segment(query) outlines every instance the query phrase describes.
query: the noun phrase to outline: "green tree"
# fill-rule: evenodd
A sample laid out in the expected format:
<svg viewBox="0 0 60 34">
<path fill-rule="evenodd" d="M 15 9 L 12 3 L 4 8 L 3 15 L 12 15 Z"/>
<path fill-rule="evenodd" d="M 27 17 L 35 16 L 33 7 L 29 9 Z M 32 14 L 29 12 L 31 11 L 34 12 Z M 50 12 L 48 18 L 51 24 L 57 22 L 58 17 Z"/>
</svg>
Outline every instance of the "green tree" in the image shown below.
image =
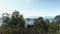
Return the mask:
<svg viewBox="0 0 60 34">
<path fill-rule="evenodd" d="M 44 31 L 47 32 L 48 31 L 48 27 L 46 23 L 42 17 L 40 17 L 36 20 L 35 24 L 35 28 L 36 28 L 42 32 Z"/>
<path fill-rule="evenodd" d="M 15 10 L 12 14 L 11 21 L 10 25 L 15 28 L 19 27 L 17 28 L 23 28 L 25 24 L 24 18 L 23 15 L 19 14 L 19 12 Z"/>
<path fill-rule="evenodd" d="M 8 25 L 10 22 L 10 14 L 6 13 L 3 13 L 2 15 L 3 19 L 2 17 L 3 22 L 3 26 L 8 26 Z"/>
<path fill-rule="evenodd" d="M 10 18 L 10 14 L 6 13 L 4 13 L 2 14 L 3 18 L 2 17 L 3 22 L 3 26 L 7 26 L 3 29 L 5 29 L 7 30 L 8 33 L 15 34 L 13 33 L 17 34 L 16 33 L 20 34 L 23 33 L 24 29 L 25 21 L 23 15 L 19 14 L 19 12 L 15 10 L 12 14 Z M 6 28 L 7 28 L 8 29 L 6 29 Z"/>
<path fill-rule="evenodd" d="M 49 23 L 49 30 L 52 32 L 56 32 L 58 28 L 58 23 L 56 23 L 52 22 L 54 23 Z"/>
</svg>

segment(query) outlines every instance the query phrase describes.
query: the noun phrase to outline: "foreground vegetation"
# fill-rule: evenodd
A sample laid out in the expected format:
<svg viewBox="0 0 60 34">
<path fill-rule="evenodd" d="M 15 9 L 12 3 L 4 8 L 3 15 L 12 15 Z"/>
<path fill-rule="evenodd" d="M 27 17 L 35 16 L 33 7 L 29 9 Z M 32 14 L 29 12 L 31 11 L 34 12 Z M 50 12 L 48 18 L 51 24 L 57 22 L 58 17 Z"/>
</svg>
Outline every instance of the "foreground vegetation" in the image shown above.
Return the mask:
<svg viewBox="0 0 60 34">
<path fill-rule="evenodd" d="M 24 15 L 19 14 L 19 12 L 18 11 L 14 11 L 11 15 L 7 13 L 3 13 L 2 15 L 3 19 L 2 17 L 3 22 L 2 26 L 0 28 L 0 34 L 60 34 L 59 25 L 58 21 L 54 22 L 54 19 L 51 23 L 48 19 L 44 20 L 43 17 L 39 17 L 36 19 L 34 19 L 34 25 L 27 25 L 29 26 L 25 27 L 25 20 L 23 16 Z"/>
</svg>

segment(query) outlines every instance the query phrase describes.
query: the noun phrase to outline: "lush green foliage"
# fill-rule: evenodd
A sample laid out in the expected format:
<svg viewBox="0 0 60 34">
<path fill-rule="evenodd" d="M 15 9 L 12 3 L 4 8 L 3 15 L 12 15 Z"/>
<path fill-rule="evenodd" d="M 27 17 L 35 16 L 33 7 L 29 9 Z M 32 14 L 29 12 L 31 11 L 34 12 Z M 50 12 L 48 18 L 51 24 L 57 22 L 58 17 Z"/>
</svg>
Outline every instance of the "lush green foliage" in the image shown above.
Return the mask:
<svg viewBox="0 0 60 34">
<path fill-rule="evenodd" d="M 4 13 L 2 14 L 3 18 L 2 17 L 3 23 L 2 27 L 0 27 L 0 34 L 42 34 L 42 33 L 46 34 L 44 33 L 48 34 L 48 32 L 55 32 L 56 33 L 57 32 L 59 28 L 57 27 L 59 27 L 59 23 L 56 23 L 60 21 L 54 22 L 55 21 L 51 22 L 47 19 L 45 20 L 44 21 L 43 17 L 39 17 L 36 19 L 34 19 L 34 25 L 28 25 L 27 29 L 25 26 L 25 20 L 23 16 L 24 15 L 19 14 L 19 12 L 15 10 L 11 15 L 7 13 Z M 27 18 L 27 20 L 32 20 L 29 18 Z"/>
</svg>

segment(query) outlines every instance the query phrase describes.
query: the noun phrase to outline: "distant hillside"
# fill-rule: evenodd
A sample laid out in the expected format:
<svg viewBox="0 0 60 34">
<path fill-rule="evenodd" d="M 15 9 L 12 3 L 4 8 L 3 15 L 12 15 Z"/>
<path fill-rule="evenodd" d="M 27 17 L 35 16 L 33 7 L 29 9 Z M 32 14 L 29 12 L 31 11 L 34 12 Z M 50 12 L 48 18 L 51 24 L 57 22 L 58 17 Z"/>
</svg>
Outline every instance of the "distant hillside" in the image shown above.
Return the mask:
<svg viewBox="0 0 60 34">
<path fill-rule="evenodd" d="M 59 23 L 60 25 L 60 15 L 58 15 L 54 17 L 55 22 Z"/>
</svg>

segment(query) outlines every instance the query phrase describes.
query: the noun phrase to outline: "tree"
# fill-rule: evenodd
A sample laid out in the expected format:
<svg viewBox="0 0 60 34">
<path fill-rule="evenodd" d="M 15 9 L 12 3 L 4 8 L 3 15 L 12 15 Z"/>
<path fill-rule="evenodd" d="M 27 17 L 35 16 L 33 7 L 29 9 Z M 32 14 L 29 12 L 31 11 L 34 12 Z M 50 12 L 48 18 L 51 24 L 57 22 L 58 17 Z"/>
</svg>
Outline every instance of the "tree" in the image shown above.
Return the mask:
<svg viewBox="0 0 60 34">
<path fill-rule="evenodd" d="M 23 15 L 19 14 L 19 12 L 18 11 L 14 11 L 12 14 L 11 21 L 10 25 L 15 28 L 19 27 L 20 28 L 24 27 L 25 23 Z"/>
<path fill-rule="evenodd" d="M 19 14 L 19 12 L 15 10 L 12 14 L 10 18 L 10 14 L 6 13 L 4 13 L 2 14 L 3 18 L 2 17 L 3 22 L 3 26 L 7 26 L 3 29 L 8 30 L 6 31 L 10 33 L 11 32 L 12 34 L 16 33 L 14 34 L 19 33 L 23 33 L 24 29 L 25 23 L 23 15 Z"/>
<path fill-rule="evenodd" d="M 48 31 L 48 27 L 46 23 L 42 17 L 37 18 L 40 20 L 38 21 L 40 25 L 40 26 L 46 33 Z"/>
<path fill-rule="evenodd" d="M 3 26 L 7 26 L 10 22 L 10 14 L 6 13 L 3 13 L 2 16 L 3 16 L 2 21 L 3 19 Z"/>
<path fill-rule="evenodd" d="M 53 23 L 49 23 L 49 31 L 54 32 L 56 32 L 58 29 L 58 23 L 57 23 L 51 22 Z"/>
<path fill-rule="evenodd" d="M 3 13 L 2 16 L 3 17 L 2 20 L 3 22 L 1 23 L 3 23 L 1 28 L 3 28 L 0 30 L 3 30 L 3 33 L 8 34 L 9 32 L 8 33 L 9 29 L 10 18 L 10 14 L 6 13 Z"/>
<path fill-rule="evenodd" d="M 44 31 L 47 32 L 48 30 L 48 26 L 42 17 L 39 17 L 35 23 L 35 28 L 36 28 L 42 32 Z"/>
</svg>

